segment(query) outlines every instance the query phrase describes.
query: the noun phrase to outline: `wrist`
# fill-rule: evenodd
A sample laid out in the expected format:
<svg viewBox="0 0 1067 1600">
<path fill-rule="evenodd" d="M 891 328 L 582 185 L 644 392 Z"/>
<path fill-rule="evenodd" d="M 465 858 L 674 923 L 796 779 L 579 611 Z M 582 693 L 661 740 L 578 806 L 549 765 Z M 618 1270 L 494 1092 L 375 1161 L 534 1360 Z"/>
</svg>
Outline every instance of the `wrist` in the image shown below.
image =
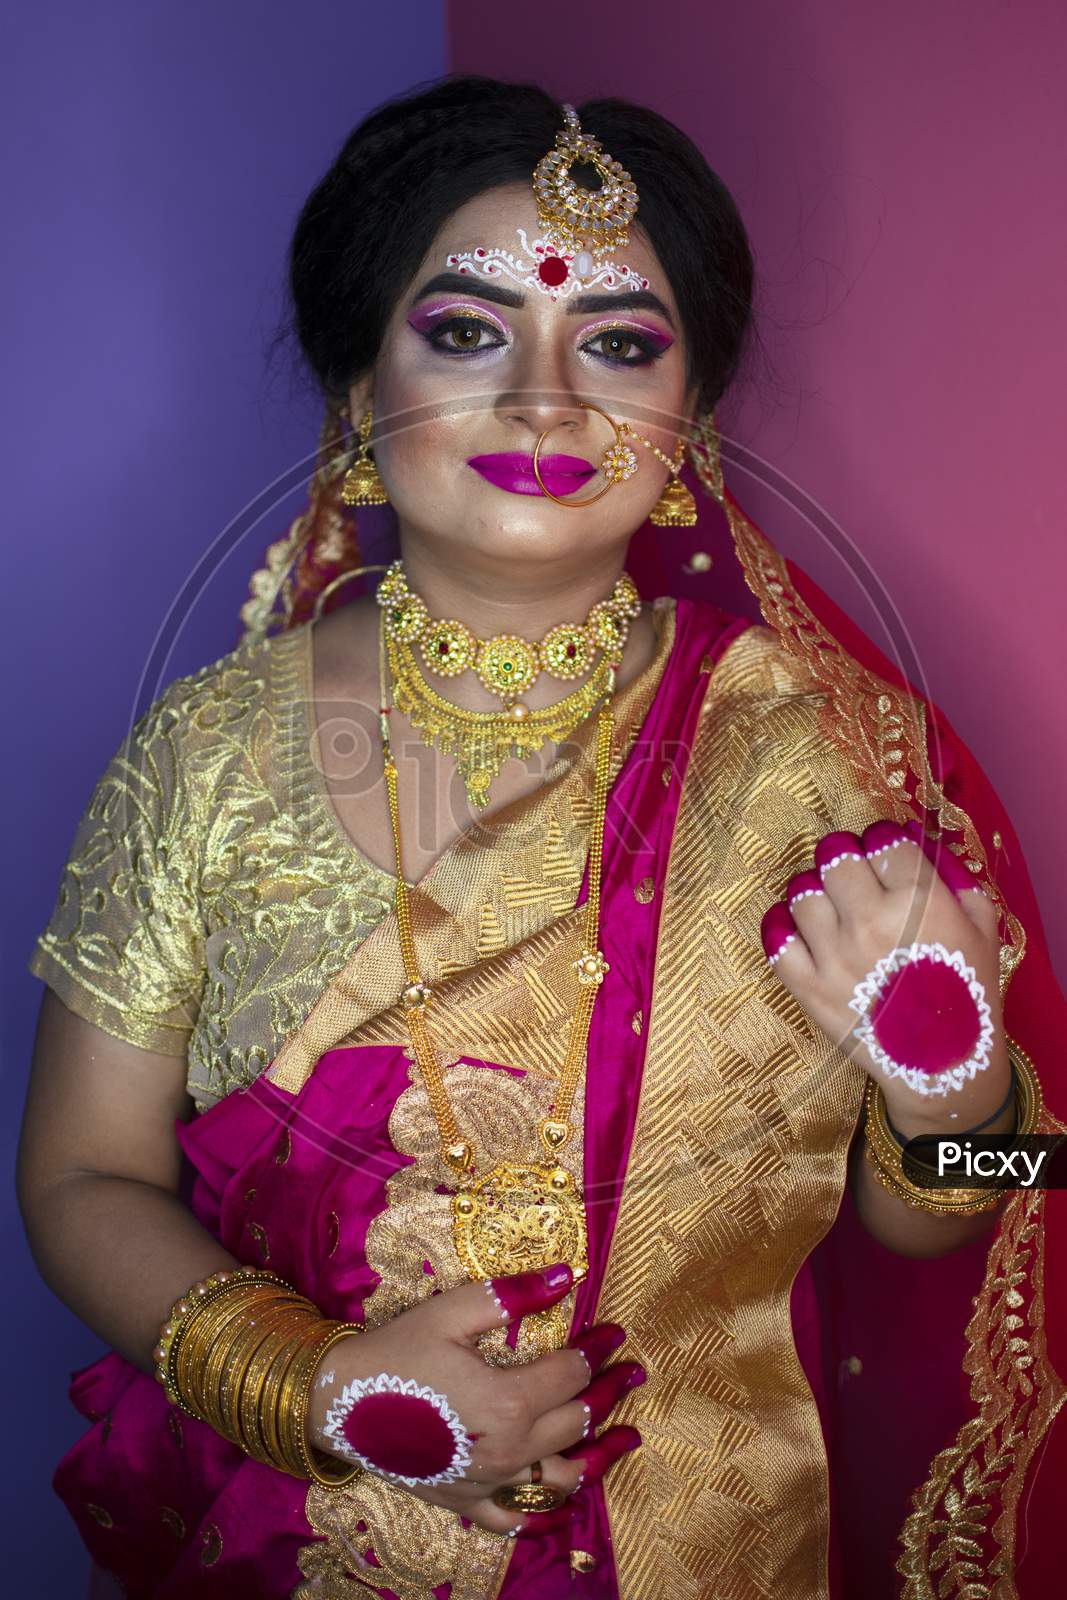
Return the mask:
<svg viewBox="0 0 1067 1600">
<path fill-rule="evenodd" d="M 327 1415 L 331 1402 L 343 1386 L 366 1373 L 369 1351 L 364 1348 L 365 1341 L 374 1335 L 354 1333 L 332 1345 L 318 1364 L 312 1379 L 307 1410 L 307 1429 L 309 1437 L 317 1448 L 335 1453 L 335 1447 L 324 1431 Z"/>
<path fill-rule="evenodd" d="M 903 1142 L 919 1136 L 951 1136 L 968 1132 L 981 1123 L 983 1136 L 1012 1132 L 1015 1124 L 1015 1109 L 1011 1096 L 1012 1068 L 1005 1040 L 1001 1037 L 995 1045 L 988 1068 L 958 1090 L 950 1090 L 942 1095 L 918 1095 L 898 1080 L 882 1085 L 887 1113 L 893 1128 Z"/>
</svg>

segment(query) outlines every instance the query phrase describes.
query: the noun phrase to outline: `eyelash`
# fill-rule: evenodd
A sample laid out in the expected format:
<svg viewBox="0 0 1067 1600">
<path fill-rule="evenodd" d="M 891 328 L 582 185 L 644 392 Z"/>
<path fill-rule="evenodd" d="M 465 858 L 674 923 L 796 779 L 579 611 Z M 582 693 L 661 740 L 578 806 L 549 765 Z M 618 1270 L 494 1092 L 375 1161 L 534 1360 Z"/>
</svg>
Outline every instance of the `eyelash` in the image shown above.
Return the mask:
<svg viewBox="0 0 1067 1600">
<path fill-rule="evenodd" d="M 481 318 L 458 315 L 439 323 L 432 331 L 422 335 L 432 348 L 449 358 L 467 359 L 503 347 L 503 342 L 465 351 L 457 348 L 447 349 L 437 342 L 440 336 L 458 327 L 473 327 L 495 332 L 495 328 Z M 634 329 L 620 327 L 599 330 L 589 345 L 601 339 L 616 336 L 626 339 L 639 348 L 643 355 L 638 359 L 613 357 L 592 352 L 596 358 L 614 366 L 643 366 L 657 360 L 666 353 L 666 349 L 658 349 L 646 338 Z"/>
</svg>

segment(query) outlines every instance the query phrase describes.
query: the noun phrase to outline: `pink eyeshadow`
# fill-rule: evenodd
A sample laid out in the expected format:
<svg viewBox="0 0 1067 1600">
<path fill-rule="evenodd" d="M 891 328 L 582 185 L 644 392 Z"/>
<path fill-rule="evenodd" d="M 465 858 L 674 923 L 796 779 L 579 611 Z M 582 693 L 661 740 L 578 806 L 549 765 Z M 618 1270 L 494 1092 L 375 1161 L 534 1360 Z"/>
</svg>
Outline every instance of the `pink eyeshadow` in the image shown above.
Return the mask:
<svg viewBox="0 0 1067 1600">
<path fill-rule="evenodd" d="M 449 313 L 459 316 L 472 314 L 471 309 L 460 302 L 444 302 L 427 306 L 417 306 L 409 313 L 407 320 L 410 326 L 418 333 L 424 333 L 445 314 Z M 500 322 L 479 310 L 474 320 L 484 321 L 498 330 L 506 338 L 508 331 Z"/>
</svg>

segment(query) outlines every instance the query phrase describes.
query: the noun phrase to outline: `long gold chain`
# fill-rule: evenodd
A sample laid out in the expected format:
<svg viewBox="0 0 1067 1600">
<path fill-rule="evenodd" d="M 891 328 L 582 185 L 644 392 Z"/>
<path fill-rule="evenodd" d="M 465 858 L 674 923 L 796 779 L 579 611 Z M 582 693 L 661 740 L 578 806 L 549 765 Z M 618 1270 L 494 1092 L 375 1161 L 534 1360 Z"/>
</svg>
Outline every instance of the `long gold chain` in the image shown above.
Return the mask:
<svg viewBox="0 0 1067 1600">
<path fill-rule="evenodd" d="M 546 1153 L 552 1156 L 564 1146 L 573 1132 L 569 1114 L 585 1062 L 594 1003 L 609 967 L 599 948 L 599 932 L 604 836 L 615 719 L 611 696 L 614 688 L 614 665 L 606 698 L 598 711 L 593 814 L 589 856 L 589 879 L 583 946 L 571 965 L 580 986 L 567 1053 L 551 1115 L 543 1120 L 538 1131 Z M 398 797 L 398 774 L 388 726 L 392 707 L 386 663 L 386 633 L 383 625 L 380 635 L 380 670 L 382 699 L 380 717 L 384 769 L 395 858 L 397 927 L 407 983 L 401 996 L 416 1062 L 424 1081 L 441 1140 L 443 1160 L 461 1178 L 474 1172 L 474 1151 L 458 1128 L 426 1022 L 426 1011 L 433 998 L 431 989 L 421 976 L 414 939 L 408 889 L 403 873 Z"/>
</svg>

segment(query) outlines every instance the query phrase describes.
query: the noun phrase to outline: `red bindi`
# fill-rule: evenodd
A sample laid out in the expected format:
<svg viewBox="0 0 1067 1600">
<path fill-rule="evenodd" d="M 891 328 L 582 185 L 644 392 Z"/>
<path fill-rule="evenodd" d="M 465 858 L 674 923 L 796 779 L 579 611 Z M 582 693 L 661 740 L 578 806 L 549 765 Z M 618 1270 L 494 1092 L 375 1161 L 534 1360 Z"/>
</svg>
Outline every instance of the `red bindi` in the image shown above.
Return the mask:
<svg viewBox="0 0 1067 1600">
<path fill-rule="evenodd" d="M 557 256 L 549 256 L 540 262 L 538 269 L 538 275 L 545 284 L 552 287 L 562 284 L 567 278 L 569 271 L 567 264 Z"/>
</svg>

